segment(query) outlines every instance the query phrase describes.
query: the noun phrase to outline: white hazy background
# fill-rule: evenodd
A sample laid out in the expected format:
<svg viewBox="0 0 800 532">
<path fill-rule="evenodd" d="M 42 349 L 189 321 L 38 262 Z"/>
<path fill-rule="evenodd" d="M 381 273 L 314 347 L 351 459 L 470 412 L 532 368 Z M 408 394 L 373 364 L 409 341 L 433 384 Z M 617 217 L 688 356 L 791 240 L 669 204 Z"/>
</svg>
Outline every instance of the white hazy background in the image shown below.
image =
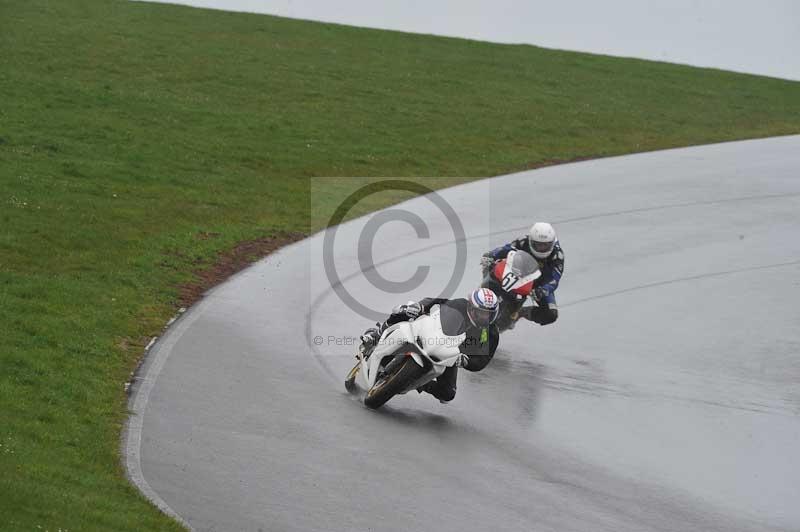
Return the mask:
<svg viewBox="0 0 800 532">
<path fill-rule="evenodd" d="M 525 43 L 554 48 L 665 61 L 800 80 L 800 0 L 560 0 L 337 0 L 177 0 L 172 3 L 236 11 L 242 11 L 376 28 L 459 37 L 503 43 Z"/>
</svg>

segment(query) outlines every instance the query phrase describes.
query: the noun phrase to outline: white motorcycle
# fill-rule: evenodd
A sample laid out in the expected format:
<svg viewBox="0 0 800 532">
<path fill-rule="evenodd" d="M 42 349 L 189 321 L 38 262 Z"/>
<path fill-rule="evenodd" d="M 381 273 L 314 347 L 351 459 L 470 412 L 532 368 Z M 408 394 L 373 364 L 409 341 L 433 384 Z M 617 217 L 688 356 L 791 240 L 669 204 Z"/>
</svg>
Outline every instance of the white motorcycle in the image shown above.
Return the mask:
<svg viewBox="0 0 800 532">
<path fill-rule="evenodd" d="M 394 396 L 414 390 L 437 378 L 449 367 L 460 367 L 468 362 L 468 358 L 460 352 L 459 345 L 466 339 L 466 334 L 451 336 L 444 334 L 440 319 L 440 306 L 435 304 L 427 315 L 423 315 L 412 321 L 404 321 L 388 327 L 371 353 L 364 353 L 360 345 L 357 355 L 358 361 L 345 379 L 345 388 L 352 393 L 356 393 L 360 387 L 365 391 L 364 403 L 368 408 L 376 409 L 382 406 Z"/>
</svg>

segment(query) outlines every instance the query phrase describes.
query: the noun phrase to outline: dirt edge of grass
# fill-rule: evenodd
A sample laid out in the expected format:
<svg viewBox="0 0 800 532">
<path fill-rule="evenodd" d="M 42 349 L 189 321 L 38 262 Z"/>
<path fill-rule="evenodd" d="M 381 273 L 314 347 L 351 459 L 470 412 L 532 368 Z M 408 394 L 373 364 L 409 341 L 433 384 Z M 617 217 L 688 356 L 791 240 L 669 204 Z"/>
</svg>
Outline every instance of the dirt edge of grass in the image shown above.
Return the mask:
<svg viewBox="0 0 800 532">
<path fill-rule="evenodd" d="M 212 264 L 193 271 L 193 279 L 179 286 L 179 296 L 176 302 L 180 308 L 187 308 L 199 301 L 208 290 L 222 283 L 235 274 L 283 247 L 301 240 L 307 237 L 306 233 L 294 231 L 281 232 L 251 240 L 241 241 L 231 248 L 219 253 Z"/>
</svg>

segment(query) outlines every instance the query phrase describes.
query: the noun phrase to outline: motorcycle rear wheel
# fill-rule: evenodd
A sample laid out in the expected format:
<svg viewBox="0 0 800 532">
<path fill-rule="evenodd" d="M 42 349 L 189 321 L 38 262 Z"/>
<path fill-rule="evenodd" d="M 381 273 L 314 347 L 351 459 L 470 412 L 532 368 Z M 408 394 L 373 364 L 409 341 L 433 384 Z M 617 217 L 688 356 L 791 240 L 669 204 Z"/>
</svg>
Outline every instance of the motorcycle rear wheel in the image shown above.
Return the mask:
<svg viewBox="0 0 800 532">
<path fill-rule="evenodd" d="M 403 362 L 399 365 L 397 369 L 390 374 L 382 376 L 370 389 L 367 393 L 364 399 L 364 404 L 369 408 L 376 409 L 382 406 L 395 395 L 402 391 L 424 374 L 426 370 L 418 365 L 411 356 L 404 356 Z"/>
</svg>

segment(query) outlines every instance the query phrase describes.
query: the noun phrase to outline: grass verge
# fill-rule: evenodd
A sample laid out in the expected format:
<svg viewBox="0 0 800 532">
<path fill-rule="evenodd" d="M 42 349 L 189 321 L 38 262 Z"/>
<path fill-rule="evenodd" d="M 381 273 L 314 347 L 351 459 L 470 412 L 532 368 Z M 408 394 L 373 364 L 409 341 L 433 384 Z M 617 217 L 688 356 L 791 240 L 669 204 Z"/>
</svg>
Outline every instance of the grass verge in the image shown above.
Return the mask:
<svg viewBox="0 0 800 532">
<path fill-rule="evenodd" d="M 0 4 L 0 268 L 0 530 L 171 530 L 180 528 L 153 508 L 123 479 L 118 438 L 127 413 L 123 385 L 141 353 L 145 339 L 157 332 L 185 295 L 180 289 L 239 243 L 309 232 L 321 226 L 309 211 L 309 176 L 454 176 L 452 182 L 524 169 L 550 161 L 602 156 L 694 144 L 800 132 L 800 83 L 644 61 L 359 29 L 257 16 L 121 1 L 81 0 L 70 2 L 3 0 Z M 357 213 L 381 205 L 364 204 Z"/>
</svg>

